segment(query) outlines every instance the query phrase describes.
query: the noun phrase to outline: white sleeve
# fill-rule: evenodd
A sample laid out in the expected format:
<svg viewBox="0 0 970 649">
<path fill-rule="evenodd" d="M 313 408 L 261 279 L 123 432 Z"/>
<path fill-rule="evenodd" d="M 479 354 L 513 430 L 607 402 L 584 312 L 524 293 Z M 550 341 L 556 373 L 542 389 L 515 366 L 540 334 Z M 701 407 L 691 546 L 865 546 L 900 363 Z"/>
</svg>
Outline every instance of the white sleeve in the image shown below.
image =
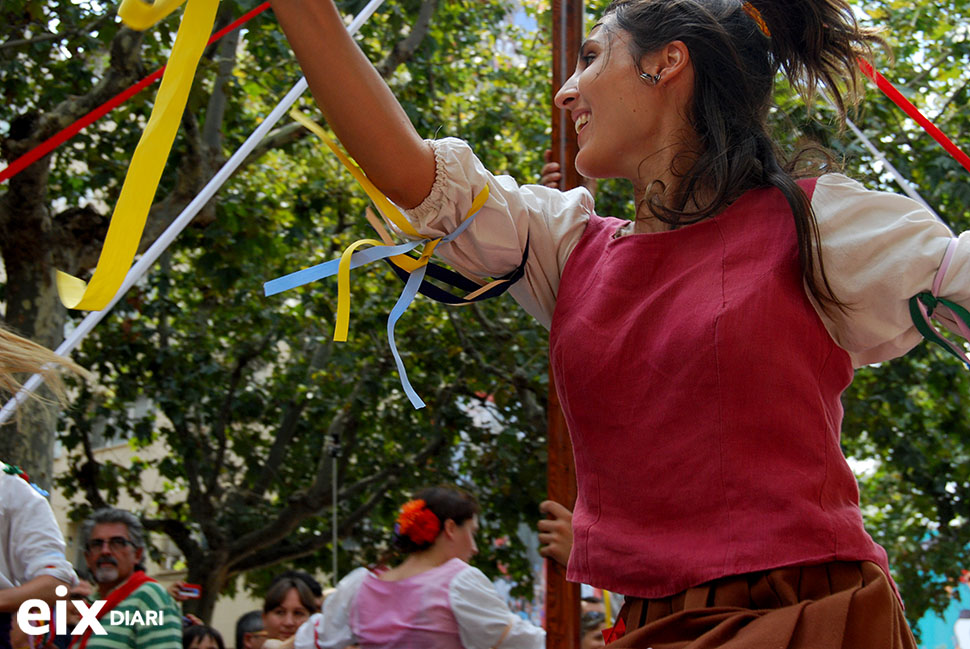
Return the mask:
<svg viewBox="0 0 970 649">
<path fill-rule="evenodd" d="M 918 293 L 930 290 L 947 248 L 954 236 L 948 228 L 918 202 L 897 194 L 867 190 L 860 184 L 840 174 L 828 174 L 818 180 L 812 200 L 818 223 L 825 272 L 836 297 L 849 306 L 844 311 L 831 307 L 827 311 L 816 304 L 816 309 L 833 339 L 849 353 L 856 367 L 900 356 L 919 343 L 922 337 L 913 324 L 909 310 L 909 300 Z M 966 307 L 970 302 L 970 232 L 959 235 L 956 249 L 938 295 Z"/>
<path fill-rule="evenodd" d="M 3 487 L 0 491 L 0 506 L 2 513 L 0 520 L 0 538 L 4 539 L 3 558 L 5 576 L 10 586 L 17 586 L 42 575 L 49 575 L 71 586 L 77 584 L 77 577 L 71 564 L 66 560 L 64 540 L 48 501 L 27 482 L 18 476 L 0 473 Z"/>
<path fill-rule="evenodd" d="M 316 613 L 300 626 L 295 636 L 294 649 L 341 649 L 355 643 L 357 639 L 350 628 L 350 612 L 361 583 L 369 572 L 364 568 L 358 568 L 347 575 L 338 584 L 337 589 L 324 600 L 321 613 Z"/>
<path fill-rule="evenodd" d="M 512 613 L 497 593 L 493 585 L 479 569 L 470 567 L 453 577 L 449 591 L 450 603 L 459 627 L 459 633 L 463 646 L 469 649 L 545 649 L 545 631 Z"/>
<path fill-rule="evenodd" d="M 570 253 L 581 237 L 593 208 L 593 199 L 586 189 L 579 188 L 565 192 L 538 185 L 518 185 L 511 177 L 494 175 L 487 171 L 465 142 L 454 138 L 430 141 L 435 154 L 436 177 L 430 193 L 420 205 L 408 211 L 409 219 L 421 234 L 430 237 L 442 237 L 455 230 L 468 213 L 474 199 L 485 186 L 489 186 L 489 198 L 470 226 L 452 242 L 437 246 L 435 254 L 461 272 L 480 277 L 499 277 L 520 266 L 527 240 L 529 248 L 525 274 L 510 290 L 510 294 L 546 328 L 550 326 L 561 274 Z"/>
</svg>

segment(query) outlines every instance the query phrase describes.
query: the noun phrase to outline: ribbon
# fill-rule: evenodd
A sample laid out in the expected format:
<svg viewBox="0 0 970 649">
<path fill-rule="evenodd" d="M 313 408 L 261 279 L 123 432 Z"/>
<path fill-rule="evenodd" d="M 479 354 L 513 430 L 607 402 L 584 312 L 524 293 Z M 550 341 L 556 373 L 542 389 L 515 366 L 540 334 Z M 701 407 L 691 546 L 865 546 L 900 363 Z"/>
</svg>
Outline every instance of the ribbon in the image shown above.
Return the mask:
<svg viewBox="0 0 970 649">
<path fill-rule="evenodd" d="M 127 26 L 138 31 L 144 31 L 166 17 L 181 5 L 184 0 L 156 0 L 152 3 L 141 0 L 122 0 L 118 12 L 119 16 Z"/>
<path fill-rule="evenodd" d="M 196 69 L 214 22 L 219 0 L 189 0 L 156 99 L 149 121 L 135 150 L 112 217 L 96 270 L 89 284 L 62 271 L 57 271 L 57 288 L 62 301 L 68 308 L 92 310 L 99 310 L 105 307 L 119 289 L 133 261 L 157 187 L 177 131 Z M 143 6 L 143 0 L 125 0 L 119 13 L 135 20 L 134 28 L 143 28 L 177 8 L 181 0 L 162 0 L 154 5 Z"/>
<path fill-rule="evenodd" d="M 392 308 L 387 321 L 388 340 L 398 371 L 402 387 L 414 407 L 418 410 L 426 405 L 413 388 L 407 376 L 406 368 L 397 348 L 394 331 L 397 322 L 413 301 L 420 289 L 427 271 L 430 259 L 437 245 L 451 241 L 465 231 L 487 200 L 489 193 L 487 184 L 475 198 L 466 216 L 456 229 L 442 238 L 425 238 L 392 246 L 389 235 L 376 218 L 368 217 L 383 240 L 361 239 L 348 246 L 339 258 L 264 283 L 264 292 L 268 296 L 323 278 L 338 274 L 338 305 L 333 340 L 340 342 L 347 340 L 349 325 L 350 297 L 350 269 L 381 259 L 388 259 L 395 268 L 409 268 L 409 276 L 398 299 Z M 295 109 L 290 112 L 292 117 L 320 138 L 338 157 L 359 182 L 383 216 L 407 233 L 417 237 L 421 236 L 393 204 L 377 189 L 360 168 L 316 123 Z M 422 245 L 425 246 L 417 260 L 404 254 Z M 358 248 L 366 245 L 373 247 L 358 252 Z"/>
<path fill-rule="evenodd" d="M 124 583 L 116 588 L 108 595 L 104 605 L 94 617 L 99 620 L 120 604 L 141 586 L 147 582 L 157 583 L 156 580 L 146 575 L 143 570 L 135 570 Z M 86 649 L 88 641 L 93 633 L 92 627 L 88 626 L 84 634 L 80 636 L 73 636 L 69 645 L 70 649 Z"/>
<path fill-rule="evenodd" d="M 119 301 L 124 293 L 144 275 L 178 235 L 191 221 L 256 148 L 284 114 L 297 100 L 307 88 L 306 78 L 301 78 L 259 124 L 237 151 L 233 154 L 167 228 L 130 269 L 121 288 L 102 311 L 89 312 L 57 348 L 54 352 L 60 355 L 69 355 L 107 314 L 111 307 Z M 16 410 L 43 382 L 43 375 L 35 373 L 24 382 L 20 390 L 6 402 L 0 412 L 0 423 L 7 422 Z M 349 34 L 355 34 L 382 4 L 384 0 L 369 0 L 347 27 Z"/>
<path fill-rule="evenodd" d="M 79 132 L 119 106 L 161 77 L 166 66 L 160 68 L 88 113 L 26 153 L 17 158 L 0 172 L 0 183 L 12 178 L 38 160 L 53 151 L 72 138 Z M 268 0 L 251 10 L 211 36 L 207 43 L 207 47 L 269 8 Z"/>
<path fill-rule="evenodd" d="M 949 300 L 935 297 L 930 292 L 923 292 L 911 298 L 909 302 L 910 314 L 916 328 L 926 339 L 938 345 L 961 360 L 970 370 L 970 359 L 959 346 L 943 337 L 930 322 L 930 318 L 938 311 L 938 315 L 945 315 L 950 320 L 957 323 L 957 327 L 963 330 L 965 336 L 970 337 L 970 312 L 961 306 Z"/>
<path fill-rule="evenodd" d="M 882 92 L 886 95 L 910 117 L 914 120 L 969 172 L 970 170 L 970 157 L 960 149 L 937 127 L 927 118 L 890 82 L 886 79 L 867 61 L 859 59 L 858 63 L 864 74 L 872 80 Z"/>
<path fill-rule="evenodd" d="M 920 293 L 910 299 L 909 304 L 911 318 L 918 331 L 928 340 L 938 345 L 964 362 L 970 370 L 970 360 L 962 348 L 942 336 L 932 324 L 931 319 L 934 315 L 943 322 L 952 331 L 959 334 L 965 339 L 970 340 L 970 313 L 963 307 L 951 301 L 938 297 L 942 287 L 943 280 L 957 248 L 958 239 L 954 238 L 949 242 L 942 261 L 931 286 L 931 291 Z"/>
</svg>

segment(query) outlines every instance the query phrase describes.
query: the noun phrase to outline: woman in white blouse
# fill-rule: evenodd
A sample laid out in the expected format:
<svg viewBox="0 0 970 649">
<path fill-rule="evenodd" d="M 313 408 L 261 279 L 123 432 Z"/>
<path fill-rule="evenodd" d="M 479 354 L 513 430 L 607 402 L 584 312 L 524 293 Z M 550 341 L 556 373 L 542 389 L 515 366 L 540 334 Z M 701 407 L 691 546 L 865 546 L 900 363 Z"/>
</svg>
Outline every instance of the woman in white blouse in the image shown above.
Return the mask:
<svg viewBox="0 0 970 649">
<path fill-rule="evenodd" d="M 28 599 L 41 599 L 51 604 L 56 600 L 56 587 L 76 585 L 77 578 L 72 565 L 66 558 L 64 540 L 49 503 L 17 468 L 0 461 L 0 648 L 10 647 L 10 629 L 17 631 L 15 617 L 21 604 Z M 20 388 L 19 376 L 41 372 L 59 400 L 66 401 L 60 372 L 65 369 L 80 376 L 87 376 L 87 372 L 66 358 L 56 355 L 42 346 L 15 334 L 0 325 L 0 401 L 12 397 Z"/>
<path fill-rule="evenodd" d="M 322 612 L 301 627 L 296 636 L 295 649 L 338 649 L 356 644 L 363 649 L 539 649 L 545 646 L 545 632 L 510 612 L 485 574 L 466 563 L 477 551 L 475 536 L 478 526 L 478 505 L 470 493 L 451 487 L 440 486 L 422 490 L 403 506 L 394 529 L 394 545 L 408 556 L 402 563 L 381 573 L 360 567 L 341 580 L 335 592 L 326 598 Z"/>
</svg>

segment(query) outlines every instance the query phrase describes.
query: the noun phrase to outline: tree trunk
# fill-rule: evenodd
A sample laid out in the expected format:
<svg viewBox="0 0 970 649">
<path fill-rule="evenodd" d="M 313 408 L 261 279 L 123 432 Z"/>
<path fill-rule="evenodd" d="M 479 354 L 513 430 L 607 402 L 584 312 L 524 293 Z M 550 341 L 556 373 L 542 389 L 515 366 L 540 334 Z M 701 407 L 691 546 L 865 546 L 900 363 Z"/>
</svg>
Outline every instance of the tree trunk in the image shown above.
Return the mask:
<svg viewBox="0 0 970 649">
<path fill-rule="evenodd" d="M 0 200 L 0 245 L 7 277 L 5 323 L 16 332 L 47 347 L 54 347 L 62 341 L 66 312 L 56 295 L 54 258 L 51 236 L 52 225 L 46 202 L 50 157 L 43 158 L 11 180 L 8 191 Z M 41 487 L 50 488 L 53 461 L 54 433 L 57 416 L 56 408 L 49 404 L 51 393 L 43 388 L 36 394 L 49 403 L 34 400 L 21 406 L 12 424 L 0 428 L 0 451 L 4 460 L 22 467 Z"/>
<path fill-rule="evenodd" d="M 205 561 L 190 562 L 187 577 L 189 583 L 198 584 L 201 588 L 200 599 L 183 601 L 183 611 L 197 616 L 203 620 L 211 620 L 217 600 L 228 581 L 228 574 L 226 569 L 227 561 L 221 555 L 209 556 Z"/>
</svg>

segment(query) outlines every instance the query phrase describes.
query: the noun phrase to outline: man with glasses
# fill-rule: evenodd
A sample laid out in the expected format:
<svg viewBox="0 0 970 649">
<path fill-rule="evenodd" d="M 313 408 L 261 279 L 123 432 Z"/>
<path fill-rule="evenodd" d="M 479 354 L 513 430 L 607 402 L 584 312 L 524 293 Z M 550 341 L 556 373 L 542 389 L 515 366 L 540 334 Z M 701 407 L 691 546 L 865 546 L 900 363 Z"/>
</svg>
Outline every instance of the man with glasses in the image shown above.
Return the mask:
<svg viewBox="0 0 970 649">
<path fill-rule="evenodd" d="M 90 627 L 85 635 L 77 638 L 72 647 L 87 649 L 118 649 L 122 647 L 164 649 L 181 649 L 181 615 L 174 602 L 162 586 L 145 574 L 142 563 L 145 547 L 143 526 L 136 516 L 127 511 L 114 508 L 96 510 L 83 524 L 80 539 L 89 571 L 97 586 L 97 599 L 106 601 L 98 619 L 106 632 L 104 636 L 92 633 Z"/>
</svg>

